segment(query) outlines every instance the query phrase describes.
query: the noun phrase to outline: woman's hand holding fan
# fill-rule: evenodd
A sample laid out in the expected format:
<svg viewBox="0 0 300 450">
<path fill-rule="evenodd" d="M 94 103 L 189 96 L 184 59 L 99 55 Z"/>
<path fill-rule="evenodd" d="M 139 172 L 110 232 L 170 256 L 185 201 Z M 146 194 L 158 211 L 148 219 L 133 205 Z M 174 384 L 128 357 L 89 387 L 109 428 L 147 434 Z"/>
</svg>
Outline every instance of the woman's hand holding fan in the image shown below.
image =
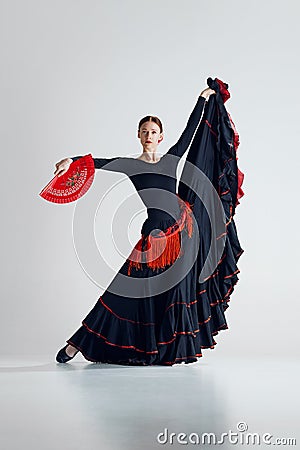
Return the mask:
<svg viewBox="0 0 300 450">
<path fill-rule="evenodd" d="M 44 188 L 39 194 L 40 196 L 49 201 L 57 203 L 68 203 L 76 200 L 86 193 L 92 183 L 94 178 L 95 168 L 94 161 L 91 154 L 88 154 L 74 161 L 70 158 L 66 158 L 56 163 L 56 169 L 54 173 L 54 177 Z"/>
<path fill-rule="evenodd" d="M 56 168 L 54 175 L 56 175 L 59 177 L 68 171 L 68 170 L 70 166 L 73 161 L 71 158 L 66 158 L 55 164 Z"/>
</svg>

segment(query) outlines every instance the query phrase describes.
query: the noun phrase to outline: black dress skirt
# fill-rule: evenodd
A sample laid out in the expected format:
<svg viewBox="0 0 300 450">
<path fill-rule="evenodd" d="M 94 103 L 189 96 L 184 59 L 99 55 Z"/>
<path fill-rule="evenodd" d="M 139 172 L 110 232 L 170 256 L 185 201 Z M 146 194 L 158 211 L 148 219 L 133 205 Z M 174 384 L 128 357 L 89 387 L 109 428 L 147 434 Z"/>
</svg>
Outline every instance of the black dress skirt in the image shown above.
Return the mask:
<svg viewBox="0 0 300 450">
<path fill-rule="evenodd" d="M 224 106 L 224 98 L 215 79 L 208 79 L 210 87 L 217 92 L 207 100 L 200 96 L 179 139 L 157 163 L 149 163 L 133 158 L 120 157 L 108 158 L 94 158 L 95 168 L 127 173 L 147 208 L 148 217 L 143 224 L 139 241 L 110 284 L 84 319 L 80 327 L 66 342 L 77 348 L 87 361 L 127 365 L 172 365 L 178 363 L 192 363 L 202 356 L 202 349 L 213 349 L 216 344 L 214 337 L 220 330 L 228 328 L 224 314 L 238 278 L 239 269 L 236 264 L 243 250 L 240 246 L 233 218 L 238 200 L 243 194 L 241 187 L 243 175 L 237 167 L 236 151 L 238 144 L 238 136 L 233 123 Z M 191 143 L 177 193 L 176 186 L 177 164 Z"/>
</svg>

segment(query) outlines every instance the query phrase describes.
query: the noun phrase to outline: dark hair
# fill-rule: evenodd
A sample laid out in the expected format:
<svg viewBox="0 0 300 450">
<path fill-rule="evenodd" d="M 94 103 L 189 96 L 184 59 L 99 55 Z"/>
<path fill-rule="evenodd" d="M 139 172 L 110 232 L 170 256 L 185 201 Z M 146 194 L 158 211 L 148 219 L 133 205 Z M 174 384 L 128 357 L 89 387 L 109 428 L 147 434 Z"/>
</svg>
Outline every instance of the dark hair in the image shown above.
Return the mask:
<svg viewBox="0 0 300 450">
<path fill-rule="evenodd" d="M 148 121 L 152 121 L 158 125 L 160 129 L 160 133 L 164 132 L 163 131 L 163 127 L 161 122 L 159 118 L 155 116 L 148 116 L 150 115 L 143 117 L 140 121 L 138 127 L 138 131 L 139 131 L 143 123 L 147 122 Z"/>
</svg>

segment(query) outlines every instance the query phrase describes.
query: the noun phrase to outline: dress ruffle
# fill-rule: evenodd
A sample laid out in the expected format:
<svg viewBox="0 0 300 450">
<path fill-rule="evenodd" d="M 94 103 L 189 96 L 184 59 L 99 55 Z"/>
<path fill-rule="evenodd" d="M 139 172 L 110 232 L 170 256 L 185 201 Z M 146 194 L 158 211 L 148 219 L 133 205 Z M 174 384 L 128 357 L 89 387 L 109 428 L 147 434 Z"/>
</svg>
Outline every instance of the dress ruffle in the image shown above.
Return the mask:
<svg viewBox="0 0 300 450">
<path fill-rule="evenodd" d="M 199 290 L 193 288 L 195 284 L 195 268 L 177 285 L 167 292 L 151 298 L 141 299 L 125 299 L 127 306 L 121 313 L 121 302 L 125 300 L 107 291 L 100 297 L 94 307 L 82 322 L 82 326 L 67 342 L 80 350 L 85 358 L 92 362 L 97 362 L 127 365 L 172 365 L 178 363 L 192 363 L 202 356 L 202 349 L 214 349 L 217 343 L 214 338 L 220 331 L 228 328 L 224 312 L 228 307 L 231 295 L 238 280 L 239 269 L 236 264 L 242 251 L 236 245 L 235 253 L 227 240 L 223 258 L 215 271 L 205 283 L 196 284 Z M 125 274 L 127 270 L 128 259 L 121 270 Z M 146 276 L 146 270 L 152 270 L 144 267 L 143 271 L 135 271 Z"/>
</svg>

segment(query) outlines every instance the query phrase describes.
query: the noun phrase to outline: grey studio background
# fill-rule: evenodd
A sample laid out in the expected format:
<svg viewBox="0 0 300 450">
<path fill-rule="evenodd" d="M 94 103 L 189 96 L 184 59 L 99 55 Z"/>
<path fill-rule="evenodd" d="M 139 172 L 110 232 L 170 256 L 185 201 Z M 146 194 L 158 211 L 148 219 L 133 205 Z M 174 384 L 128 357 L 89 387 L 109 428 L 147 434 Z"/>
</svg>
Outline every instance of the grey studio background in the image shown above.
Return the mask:
<svg viewBox="0 0 300 450">
<path fill-rule="evenodd" d="M 299 355 L 298 334 L 298 306 L 299 300 L 297 276 L 299 268 L 298 245 L 297 177 L 299 168 L 298 119 L 299 92 L 297 81 L 299 69 L 295 54 L 298 41 L 296 2 L 277 3 L 263 2 L 220 2 L 213 4 L 192 1 L 185 4 L 172 1 L 141 3 L 132 1 L 44 2 L 2 2 L 1 26 L 2 96 L 1 106 L 2 151 L 4 191 L 2 198 L 2 275 L 1 354 L 46 353 L 52 356 L 75 329 L 103 291 L 87 277 L 77 259 L 72 240 L 72 220 L 75 204 L 57 205 L 43 200 L 38 194 L 53 176 L 55 163 L 65 157 L 91 153 L 94 157 L 139 156 L 141 148 L 136 132 L 138 121 L 146 114 L 158 115 L 164 123 L 165 137 L 158 150 L 163 154 L 177 140 L 201 91 L 205 88 L 208 75 L 228 82 L 231 98 L 225 103 L 240 134 L 239 165 L 245 176 L 243 187 L 245 194 L 237 208 L 235 219 L 241 244 L 245 251 L 239 262 L 240 276 L 227 313 L 229 329 L 219 334 L 217 348 L 204 354 L 232 353 L 286 357 Z M 103 193 L 113 182 L 127 176 L 99 169 L 91 189 Z M 105 215 L 96 224 L 106 233 L 110 226 Z M 116 268 L 123 261 L 115 250 Z M 132 193 L 131 182 L 122 183 Z M 103 249 L 107 240 L 97 239 Z M 139 237 L 138 226 L 133 236 Z M 88 201 L 89 193 L 81 200 Z"/>
<path fill-rule="evenodd" d="M 204 350 L 199 365 L 229 358 L 252 361 L 259 366 L 266 357 L 280 364 L 284 361 L 297 362 L 299 357 L 298 325 L 299 321 L 299 209 L 298 205 L 299 153 L 299 4 L 295 1 L 219 1 L 215 2 L 166 0 L 160 1 L 37 1 L 2 1 L 0 16 L 1 50 L 1 164 L 2 168 L 1 233 L 2 244 L 0 354 L 4 365 L 9 361 L 26 361 L 27 356 L 41 358 L 55 367 L 55 355 L 79 326 L 112 278 L 104 266 L 94 283 L 78 260 L 73 241 L 73 219 L 78 207 L 87 212 L 94 201 L 115 184 L 104 209 L 87 220 L 95 230 L 98 245 L 116 273 L 139 236 L 139 228 L 146 215 L 142 210 L 128 229 L 129 237 L 122 257 L 111 241 L 111 225 L 115 202 L 135 191 L 130 181 L 122 174 L 97 170 L 91 190 L 76 204 L 57 205 L 43 200 L 38 194 L 53 176 L 55 163 L 63 158 L 90 153 L 95 157 L 138 156 L 142 150 L 137 134 L 138 121 L 147 114 L 157 115 L 164 124 L 164 139 L 158 149 L 163 155 L 178 139 L 201 91 L 207 87 L 206 78 L 217 77 L 228 83 L 231 97 L 225 104 L 240 134 L 239 167 L 245 175 L 243 187 L 245 194 L 237 208 L 235 218 L 241 244 L 245 252 L 237 263 L 241 272 L 226 314 L 229 329 L 216 335 L 217 346 L 214 350 Z M 141 204 L 137 196 L 136 204 L 139 209 Z M 129 226 L 125 216 L 123 226 Z M 84 361 L 80 354 L 76 360 Z"/>
</svg>

